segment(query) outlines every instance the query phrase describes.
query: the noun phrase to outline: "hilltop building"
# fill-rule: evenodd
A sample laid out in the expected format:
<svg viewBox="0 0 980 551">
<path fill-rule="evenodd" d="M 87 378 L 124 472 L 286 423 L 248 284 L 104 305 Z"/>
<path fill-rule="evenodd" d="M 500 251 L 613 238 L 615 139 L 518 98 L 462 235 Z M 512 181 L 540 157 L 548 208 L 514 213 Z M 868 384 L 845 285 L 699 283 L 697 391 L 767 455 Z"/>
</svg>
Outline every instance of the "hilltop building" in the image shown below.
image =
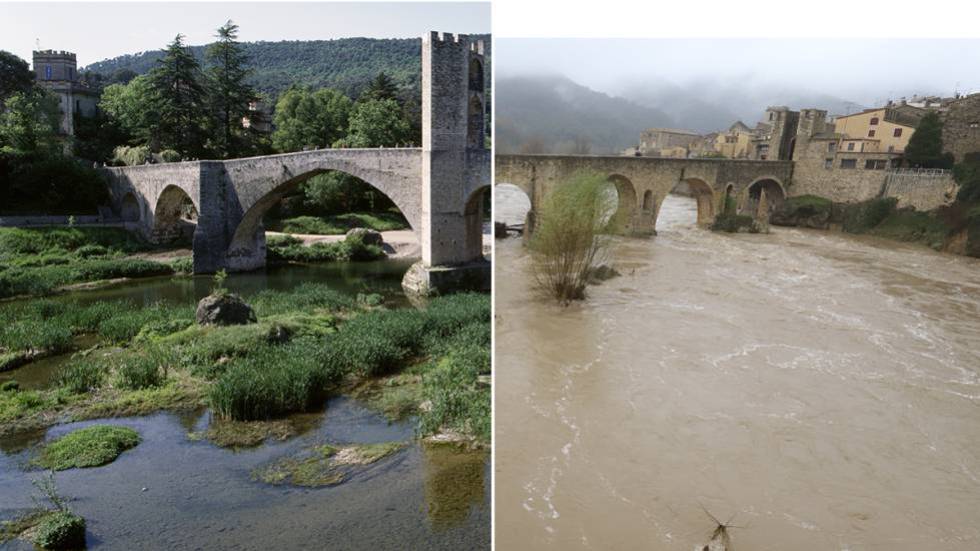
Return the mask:
<svg viewBox="0 0 980 551">
<path fill-rule="evenodd" d="M 942 116 L 944 122 L 942 138 L 944 150 L 952 154 L 957 162 L 962 161 L 967 154 L 980 152 L 980 93 L 975 93 L 951 101 L 946 104 Z"/>
<path fill-rule="evenodd" d="M 855 114 L 839 116 L 834 120 L 835 131 L 847 137 L 846 142 L 841 145 L 849 151 L 853 151 L 860 147 L 859 151 L 872 151 L 903 152 L 911 136 L 922 117 L 929 111 L 925 109 L 906 104 L 867 109 Z"/>
<path fill-rule="evenodd" d="M 725 157 L 734 159 L 747 158 L 749 155 L 752 140 L 755 135 L 754 131 L 741 121 L 736 121 L 725 133 L 716 133 L 714 143 L 713 150 Z"/>
<path fill-rule="evenodd" d="M 78 79 L 76 57 L 74 53 L 63 51 L 46 50 L 33 52 L 33 66 L 36 82 L 58 96 L 62 115 L 61 130 L 64 135 L 74 136 L 74 117 L 76 113 L 86 117 L 94 117 L 98 111 L 99 94 Z"/>
</svg>

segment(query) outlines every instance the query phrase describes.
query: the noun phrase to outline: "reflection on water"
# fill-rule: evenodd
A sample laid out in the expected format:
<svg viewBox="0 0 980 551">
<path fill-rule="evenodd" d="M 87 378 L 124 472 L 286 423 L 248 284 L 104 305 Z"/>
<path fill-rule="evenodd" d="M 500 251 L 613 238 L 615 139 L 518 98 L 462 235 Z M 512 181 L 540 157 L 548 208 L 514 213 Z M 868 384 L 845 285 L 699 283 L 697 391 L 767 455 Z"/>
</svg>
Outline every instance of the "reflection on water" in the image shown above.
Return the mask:
<svg viewBox="0 0 980 551">
<path fill-rule="evenodd" d="M 484 451 L 467 451 L 459 449 L 455 446 L 443 444 L 428 444 L 423 446 L 425 460 L 426 482 L 425 487 L 428 517 L 437 530 L 448 529 L 465 520 L 473 507 L 479 507 L 489 492 L 489 480 L 486 476 L 488 454 Z"/>
<path fill-rule="evenodd" d="M 43 475 L 28 466 L 40 443 L 83 426 L 104 422 L 129 426 L 139 431 L 143 442 L 106 467 L 62 471 L 55 475 L 59 491 L 72 498 L 71 507 L 88 521 L 88 547 L 114 549 L 271 549 L 330 548 L 360 550 L 393 549 L 489 549 L 490 537 L 489 461 L 486 454 L 453 456 L 427 451 L 414 440 L 414 420 L 393 423 L 352 400 L 340 397 L 328 400 L 322 413 L 293 415 L 290 420 L 300 435 L 283 442 L 274 439 L 259 447 L 236 450 L 223 449 L 188 437 L 188 433 L 208 429 L 211 413 L 203 411 L 71 423 L 0 440 L 0 521 L 14 518 L 33 507 L 31 479 Z M 339 486 L 315 489 L 267 485 L 250 479 L 253 469 L 315 445 L 391 442 L 412 441 L 403 452 Z M 313 280 L 347 293 L 384 293 L 388 305 L 407 305 L 399 283 L 410 262 L 390 261 L 289 267 L 229 276 L 225 287 L 245 295 L 267 288 L 285 290 Z M 54 299 L 85 302 L 129 300 L 141 306 L 159 301 L 192 303 L 209 292 L 211 281 L 206 277 L 142 280 L 99 290 L 60 295 Z M 42 364 L 15 369 L 7 375 L 29 386 L 42 386 L 55 368 Z M 20 541 L 5 544 L 4 549 L 33 549 Z"/>
<path fill-rule="evenodd" d="M 591 288 L 588 301 L 563 309 L 537 299 L 530 289 L 527 256 L 517 239 L 497 241 L 496 308 L 496 538 L 501 549 L 691 549 L 706 542 L 714 527 L 704 510 L 745 528 L 732 530 L 736 549 L 878 549 L 901 550 L 980 548 L 980 375 L 980 261 L 903 245 L 824 232 L 777 228 L 769 235 L 723 235 L 697 229 L 694 201 L 672 196 L 663 205 L 656 239 L 619 239 L 613 256 L 623 276 Z"/>
</svg>

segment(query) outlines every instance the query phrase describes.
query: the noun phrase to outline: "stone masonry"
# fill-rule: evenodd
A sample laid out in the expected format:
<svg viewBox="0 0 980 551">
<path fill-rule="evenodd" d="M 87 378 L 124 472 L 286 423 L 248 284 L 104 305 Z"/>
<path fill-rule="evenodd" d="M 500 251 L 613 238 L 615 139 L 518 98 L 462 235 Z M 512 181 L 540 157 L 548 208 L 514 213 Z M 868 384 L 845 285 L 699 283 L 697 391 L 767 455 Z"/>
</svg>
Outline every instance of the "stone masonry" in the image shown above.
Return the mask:
<svg viewBox="0 0 980 551">
<path fill-rule="evenodd" d="M 193 243 L 195 273 L 211 273 L 223 268 L 234 272 L 264 267 L 266 255 L 263 216 L 280 199 L 310 177 L 334 169 L 360 178 L 391 198 L 419 237 L 423 257 L 412 281 L 418 292 L 440 292 L 440 279 L 454 286 L 461 280 L 472 287 L 489 288 L 489 263 L 483 261 L 481 199 L 490 182 L 490 153 L 486 148 L 484 42 L 471 40 L 465 35 L 431 33 L 423 38 L 422 58 L 423 118 L 423 144 L 421 148 L 373 149 L 328 149 L 223 161 L 201 161 L 107 168 L 103 171 L 110 184 L 113 207 L 120 216 L 150 240 L 168 240 L 188 226 L 182 214 L 191 209 L 196 215 Z"/>
</svg>

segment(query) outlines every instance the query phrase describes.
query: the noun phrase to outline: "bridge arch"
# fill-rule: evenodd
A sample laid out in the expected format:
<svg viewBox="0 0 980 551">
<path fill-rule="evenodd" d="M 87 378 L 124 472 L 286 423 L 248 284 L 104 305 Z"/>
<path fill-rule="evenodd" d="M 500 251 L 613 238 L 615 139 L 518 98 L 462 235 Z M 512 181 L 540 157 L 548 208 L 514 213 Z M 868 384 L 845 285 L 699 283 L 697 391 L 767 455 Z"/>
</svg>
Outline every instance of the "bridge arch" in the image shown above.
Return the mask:
<svg viewBox="0 0 980 551">
<path fill-rule="evenodd" d="M 764 176 L 754 180 L 746 189 L 744 203 L 743 213 L 751 215 L 755 215 L 763 189 L 765 192 L 770 211 L 776 208 L 785 200 L 786 196 L 785 190 L 782 183 L 776 178 L 771 176 Z"/>
<path fill-rule="evenodd" d="M 153 209 L 152 225 L 150 233 L 150 240 L 155 243 L 168 243 L 192 236 L 200 210 L 193 197 L 178 185 L 170 184 L 163 189 L 157 199 Z"/>
<path fill-rule="evenodd" d="M 497 181 L 494 186 L 494 201 L 493 210 L 495 220 L 502 222 L 510 226 L 518 226 L 525 223 L 529 212 L 533 210 L 532 199 L 525 189 L 520 186 L 504 181 Z"/>
<path fill-rule="evenodd" d="M 137 222 L 140 220 L 143 210 L 134 192 L 130 191 L 124 194 L 119 204 L 119 212 L 121 219 L 125 222 Z"/>
<path fill-rule="evenodd" d="M 633 215 L 637 209 L 637 195 L 635 187 L 630 179 L 620 174 L 612 174 L 607 176 L 607 180 L 615 187 L 617 200 L 616 208 L 610 219 L 610 225 L 620 232 L 630 233 L 632 224 Z"/>
<path fill-rule="evenodd" d="M 489 200 L 490 186 L 486 185 L 479 187 L 472 191 L 464 206 L 465 242 L 465 258 L 469 261 L 476 260 L 484 257 L 483 245 L 484 203 Z"/>
<path fill-rule="evenodd" d="M 252 269 L 265 264 L 265 231 L 263 220 L 268 211 L 310 178 L 333 171 L 359 177 L 355 170 L 345 170 L 334 168 L 320 167 L 304 172 L 280 182 L 268 189 L 261 195 L 253 199 L 250 204 L 246 204 L 240 220 L 234 230 L 227 253 L 230 267 Z M 393 202 L 405 217 L 411 229 L 418 235 L 417 222 L 405 205 L 400 203 L 397 197 L 388 191 L 385 186 L 364 178 L 359 178 Z"/>
</svg>

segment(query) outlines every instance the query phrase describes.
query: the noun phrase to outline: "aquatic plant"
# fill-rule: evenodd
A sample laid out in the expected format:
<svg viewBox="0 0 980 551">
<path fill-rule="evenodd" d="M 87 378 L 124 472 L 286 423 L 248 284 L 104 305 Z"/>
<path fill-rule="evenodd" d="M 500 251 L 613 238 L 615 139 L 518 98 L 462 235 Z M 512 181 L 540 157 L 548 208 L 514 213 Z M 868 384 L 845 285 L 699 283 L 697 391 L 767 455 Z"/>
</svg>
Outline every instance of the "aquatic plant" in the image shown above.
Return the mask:
<svg viewBox="0 0 980 551">
<path fill-rule="evenodd" d="M 606 191 L 608 184 L 604 176 L 597 173 L 583 171 L 575 174 L 548 195 L 537 213 L 536 226 L 529 242 L 532 261 L 531 265 L 536 287 L 541 293 L 563 305 L 571 301 L 584 299 L 589 272 L 605 256 L 607 241 L 600 238 L 600 234 L 610 231 L 609 222 L 616 223 L 615 218 L 607 220 L 611 204 Z"/>
<path fill-rule="evenodd" d="M 92 425 L 69 433 L 45 445 L 39 456 L 32 461 L 35 465 L 54 470 L 63 470 L 73 468 L 97 467 L 112 462 L 123 452 L 136 446 L 140 441 L 139 434 L 131 428 L 113 425 Z"/>
<path fill-rule="evenodd" d="M 101 387 L 108 372 L 108 364 L 100 358 L 85 357 L 85 358 L 74 359 L 61 367 L 56 376 L 57 385 L 74 394 L 81 394 Z"/>
<path fill-rule="evenodd" d="M 85 539 L 86 523 L 83 517 L 69 511 L 58 511 L 45 517 L 37 526 L 33 541 L 38 546 L 45 549 L 76 549 L 85 547 Z"/>
</svg>

